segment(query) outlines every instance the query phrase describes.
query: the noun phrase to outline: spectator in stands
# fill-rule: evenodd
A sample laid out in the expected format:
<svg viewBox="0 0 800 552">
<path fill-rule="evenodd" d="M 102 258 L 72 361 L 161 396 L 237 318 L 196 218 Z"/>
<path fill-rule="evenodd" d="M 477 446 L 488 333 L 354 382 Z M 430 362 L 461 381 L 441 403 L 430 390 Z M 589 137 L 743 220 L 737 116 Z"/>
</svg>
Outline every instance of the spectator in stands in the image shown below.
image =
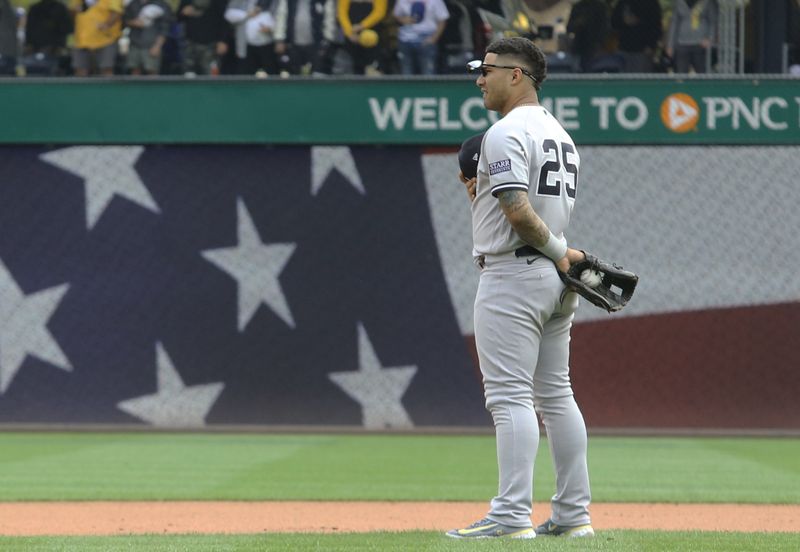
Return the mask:
<svg viewBox="0 0 800 552">
<path fill-rule="evenodd" d="M 480 17 L 470 0 L 443 0 L 450 16 L 447 21 L 441 36 L 437 44 L 439 52 L 439 72 L 449 74 L 463 74 L 466 63 L 478 57 L 475 52 L 483 50 L 477 46 L 479 41 L 485 41 L 485 27 L 482 27 L 483 33 L 478 33 L 475 26 Z"/>
<path fill-rule="evenodd" d="M 651 72 L 654 66 L 653 62 L 656 50 L 662 37 L 662 13 L 660 4 L 658 0 L 618 0 L 612 12 L 611 25 L 617 36 L 619 52 L 624 56 L 625 72 Z"/>
<path fill-rule="evenodd" d="M 397 0 L 393 12 L 394 16 L 400 24 L 398 35 L 398 56 L 402 74 L 407 75 L 417 74 L 432 75 L 437 73 L 438 48 L 437 44 L 445 28 L 449 15 L 447 8 L 442 0 Z"/>
<path fill-rule="evenodd" d="M 48 58 L 55 60 L 65 52 L 67 37 L 73 30 L 73 21 L 66 6 L 60 0 L 39 0 L 30 7 L 26 23 L 26 49 L 32 54 L 42 54 Z"/>
<path fill-rule="evenodd" d="M 10 0 L 0 0 L 0 75 L 15 75 L 18 54 L 17 25 L 17 18 L 15 9 L 11 4 Z"/>
<path fill-rule="evenodd" d="M 124 15 L 125 25 L 130 27 L 130 43 L 126 63 L 127 69 L 134 75 L 146 74 L 151 75 L 159 74 L 161 66 L 162 49 L 167 37 L 172 16 L 170 6 L 163 0 L 131 0 L 125 9 Z"/>
<path fill-rule="evenodd" d="M 800 0 L 795 0 L 790 6 L 790 11 L 788 36 L 789 48 L 788 70 L 789 74 L 796 76 L 800 76 Z"/>
<path fill-rule="evenodd" d="M 331 47 L 337 31 L 335 0 L 276 0 L 275 9 L 275 54 L 291 74 L 331 73 Z"/>
<path fill-rule="evenodd" d="M 261 0 L 256 6 L 258 12 L 244 23 L 247 42 L 247 57 L 246 70 L 247 74 L 255 74 L 260 76 L 274 74 L 278 74 L 278 62 L 274 46 L 274 36 L 275 20 L 269 8 L 269 3 Z"/>
<path fill-rule="evenodd" d="M 201 75 L 216 74 L 219 70 L 218 57 L 226 54 L 227 48 L 226 40 L 229 26 L 224 17 L 227 0 L 181 0 L 178 10 L 178 18 L 184 25 L 185 42 L 184 49 L 184 72 L 188 75 L 197 74 Z"/>
<path fill-rule="evenodd" d="M 264 69 L 268 73 L 275 73 L 276 66 L 269 57 L 274 58 L 274 47 L 272 43 L 272 30 L 274 26 L 274 20 L 269 12 L 270 0 L 229 0 L 224 14 L 225 18 L 233 27 L 233 42 L 236 61 L 235 73 L 240 74 L 254 74 L 253 66 L 268 64 L 270 70 Z"/>
<path fill-rule="evenodd" d="M 581 70 L 585 72 L 620 72 L 623 67 L 622 57 L 609 52 L 608 43 L 610 36 L 610 16 L 608 4 L 603 0 L 579 0 L 572 8 L 567 26 L 567 31 L 570 36 L 572 53 L 579 58 Z"/>
<path fill-rule="evenodd" d="M 536 30 L 536 35 L 533 40 L 536 45 L 548 56 L 568 49 L 568 41 L 566 28 L 574 2 L 570 0 L 527 0 L 523 5 L 526 14 L 532 22 Z"/>
<path fill-rule="evenodd" d="M 718 5 L 716 0 L 673 0 L 672 11 L 672 17 L 669 29 L 665 51 L 674 60 L 676 73 L 688 73 L 691 69 L 698 73 L 704 73 L 708 71 L 708 62 L 716 34 L 718 15 Z"/>
<path fill-rule="evenodd" d="M 366 74 L 368 66 L 371 72 L 378 72 L 375 67 L 377 55 L 376 45 L 365 41 L 361 42 L 361 32 L 370 29 L 380 34 L 376 27 L 385 17 L 387 10 L 387 0 L 338 0 L 337 9 L 337 15 L 345 40 L 345 48 L 350 55 L 353 63 L 353 74 Z"/>
<path fill-rule="evenodd" d="M 122 0 L 71 0 L 70 9 L 75 16 L 74 33 L 74 44 L 72 52 L 72 65 L 75 76 L 86 76 L 98 72 L 104 76 L 113 76 L 117 52 L 117 42 L 121 35 L 123 6 Z"/>
</svg>

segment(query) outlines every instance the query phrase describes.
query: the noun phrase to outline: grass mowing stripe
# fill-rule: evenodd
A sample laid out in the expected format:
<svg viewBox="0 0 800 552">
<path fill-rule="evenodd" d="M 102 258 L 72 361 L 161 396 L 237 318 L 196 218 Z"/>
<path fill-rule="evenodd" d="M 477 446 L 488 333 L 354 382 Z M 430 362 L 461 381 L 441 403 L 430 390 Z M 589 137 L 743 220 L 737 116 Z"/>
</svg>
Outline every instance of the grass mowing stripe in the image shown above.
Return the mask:
<svg viewBox="0 0 800 552">
<path fill-rule="evenodd" d="M 591 539 L 538 538 L 534 541 L 495 540 L 485 539 L 474 541 L 448 539 L 440 533 L 425 532 L 347 534 L 272 534 L 250 535 L 202 535 L 87 537 L 0 537 L 0 548 L 5 552 L 25 551 L 30 552 L 117 552 L 183 552 L 306 551 L 351 552 L 358 551 L 393 552 L 422 551 L 433 552 L 468 551 L 495 552 L 512 550 L 567 551 L 660 552 L 666 550 L 672 551 L 710 552 L 747 551 L 794 552 L 800 548 L 800 533 L 769 533 L 669 532 L 647 531 L 604 531 Z"/>
<path fill-rule="evenodd" d="M 494 441 L 491 436 L 315 435 L 136 433 L 0 433 L 0 500 L 471 500 L 486 501 L 497 491 Z M 793 503 L 800 503 L 800 467 L 792 461 L 800 456 L 800 439 L 732 438 L 629 438 L 595 437 L 590 439 L 590 469 L 594 501 Z M 543 439 L 536 465 L 536 500 L 548 501 L 553 489 L 553 473 L 547 445 Z"/>
<path fill-rule="evenodd" d="M 800 455 L 800 439 L 720 438 L 639 438 L 590 439 L 590 471 L 593 495 L 596 501 L 611 502 L 630 501 L 643 502 L 658 501 L 669 502 L 800 503 L 800 467 L 796 460 Z"/>
</svg>

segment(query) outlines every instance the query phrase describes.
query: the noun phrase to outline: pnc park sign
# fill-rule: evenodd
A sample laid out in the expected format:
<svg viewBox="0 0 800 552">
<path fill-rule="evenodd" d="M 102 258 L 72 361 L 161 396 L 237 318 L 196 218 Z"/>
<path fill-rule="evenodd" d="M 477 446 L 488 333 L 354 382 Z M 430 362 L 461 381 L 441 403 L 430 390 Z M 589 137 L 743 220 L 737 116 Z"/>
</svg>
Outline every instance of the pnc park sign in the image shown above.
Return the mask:
<svg viewBox="0 0 800 552">
<path fill-rule="evenodd" d="M 423 78 L 386 77 L 373 79 L 353 78 L 301 79 L 118 79 L 108 80 L 10 79 L 2 88 L 0 144 L 211 144 L 424 145 L 457 146 L 466 138 L 489 127 L 499 116 L 486 110 L 473 80 L 459 77 Z M 563 77 L 557 74 L 546 81 L 540 101 L 556 116 L 578 144 L 800 144 L 800 78 L 780 77 L 755 79 Z"/>
<path fill-rule="evenodd" d="M 577 142 L 603 144 L 626 143 L 800 143 L 800 81 L 793 82 L 789 89 L 773 81 L 758 84 L 751 82 L 724 83 L 715 81 L 682 82 L 670 81 L 592 81 L 554 81 L 547 84 L 541 101 L 572 134 Z M 369 97 L 367 101 L 374 126 L 378 132 L 404 132 L 417 135 L 424 133 L 445 133 L 453 131 L 480 132 L 497 120 L 498 114 L 484 110 L 480 97 L 470 97 L 461 101 L 451 96 L 430 96 L 404 97 L 393 96 L 385 98 Z"/>
</svg>

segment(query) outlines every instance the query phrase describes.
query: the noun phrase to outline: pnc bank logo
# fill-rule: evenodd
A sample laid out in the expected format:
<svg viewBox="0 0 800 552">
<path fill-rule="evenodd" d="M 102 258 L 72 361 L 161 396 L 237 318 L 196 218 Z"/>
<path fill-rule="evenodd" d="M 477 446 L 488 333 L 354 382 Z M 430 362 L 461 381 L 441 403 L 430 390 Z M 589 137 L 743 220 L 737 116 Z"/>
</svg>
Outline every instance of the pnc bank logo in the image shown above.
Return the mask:
<svg viewBox="0 0 800 552">
<path fill-rule="evenodd" d="M 676 133 L 685 133 L 690 131 L 696 129 L 700 114 L 700 110 L 696 101 L 689 95 L 682 93 L 676 93 L 670 95 L 662 101 L 660 112 L 661 118 L 663 123 L 667 128 Z"/>
</svg>

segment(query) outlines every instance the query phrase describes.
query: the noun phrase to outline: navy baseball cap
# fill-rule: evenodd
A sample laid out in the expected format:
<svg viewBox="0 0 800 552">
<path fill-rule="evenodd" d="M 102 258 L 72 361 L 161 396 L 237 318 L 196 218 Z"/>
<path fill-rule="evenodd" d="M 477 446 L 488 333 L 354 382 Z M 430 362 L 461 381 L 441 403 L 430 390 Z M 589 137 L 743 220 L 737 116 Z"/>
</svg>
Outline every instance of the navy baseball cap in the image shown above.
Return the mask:
<svg viewBox="0 0 800 552">
<path fill-rule="evenodd" d="M 481 145 L 484 134 L 483 132 L 469 138 L 462 143 L 458 156 L 458 160 L 460 169 L 465 178 L 470 179 L 477 176 L 477 168 Z"/>
</svg>

